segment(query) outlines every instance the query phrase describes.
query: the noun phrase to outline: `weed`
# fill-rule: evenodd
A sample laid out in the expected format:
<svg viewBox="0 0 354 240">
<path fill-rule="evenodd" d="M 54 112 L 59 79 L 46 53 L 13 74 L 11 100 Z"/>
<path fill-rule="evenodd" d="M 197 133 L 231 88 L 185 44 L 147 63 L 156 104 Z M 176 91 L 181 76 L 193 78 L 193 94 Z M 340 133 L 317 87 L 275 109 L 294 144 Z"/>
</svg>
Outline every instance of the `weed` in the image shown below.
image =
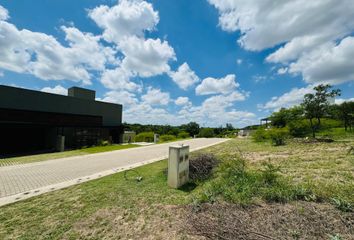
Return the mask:
<svg viewBox="0 0 354 240">
<path fill-rule="evenodd" d="M 336 208 L 344 212 L 352 212 L 354 210 L 353 207 L 350 203 L 345 200 L 338 198 L 332 198 L 332 200 Z"/>
</svg>

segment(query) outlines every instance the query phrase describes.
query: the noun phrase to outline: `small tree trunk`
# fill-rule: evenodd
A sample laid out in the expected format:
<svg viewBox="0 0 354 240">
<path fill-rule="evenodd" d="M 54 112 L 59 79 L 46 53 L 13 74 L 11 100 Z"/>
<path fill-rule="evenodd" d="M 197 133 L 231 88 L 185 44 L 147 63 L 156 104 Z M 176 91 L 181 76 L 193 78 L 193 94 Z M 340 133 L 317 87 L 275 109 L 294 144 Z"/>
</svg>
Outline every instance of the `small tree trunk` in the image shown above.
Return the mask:
<svg viewBox="0 0 354 240">
<path fill-rule="evenodd" d="M 313 124 L 312 118 L 308 119 L 310 120 L 310 124 L 312 131 L 312 137 L 315 138 L 315 126 Z"/>
</svg>

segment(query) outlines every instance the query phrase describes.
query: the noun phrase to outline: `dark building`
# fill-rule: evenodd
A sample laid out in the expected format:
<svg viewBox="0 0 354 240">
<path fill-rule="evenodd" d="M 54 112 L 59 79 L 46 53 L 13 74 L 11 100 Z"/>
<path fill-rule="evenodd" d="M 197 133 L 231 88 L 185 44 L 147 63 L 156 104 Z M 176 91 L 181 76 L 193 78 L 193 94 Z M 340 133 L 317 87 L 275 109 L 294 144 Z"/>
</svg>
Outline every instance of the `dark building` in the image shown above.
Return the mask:
<svg viewBox="0 0 354 240">
<path fill-rule="evenodd" d="M 123 131 L 122 120 L 122 105 L 95 101 L 95 91 L 75 87 L 68 89 L 68 96 L 65 96 L 18 88 L 0 85 L 0 156 L 15 153 L 23 153 L 33 151 L 46 151 L 63 150 L 64 144 L 66 149 L 73 149 L 85 146 L 95 145 L 102 140 L 108 140 L 114 143 L 120 143 Z"/>
</svg>

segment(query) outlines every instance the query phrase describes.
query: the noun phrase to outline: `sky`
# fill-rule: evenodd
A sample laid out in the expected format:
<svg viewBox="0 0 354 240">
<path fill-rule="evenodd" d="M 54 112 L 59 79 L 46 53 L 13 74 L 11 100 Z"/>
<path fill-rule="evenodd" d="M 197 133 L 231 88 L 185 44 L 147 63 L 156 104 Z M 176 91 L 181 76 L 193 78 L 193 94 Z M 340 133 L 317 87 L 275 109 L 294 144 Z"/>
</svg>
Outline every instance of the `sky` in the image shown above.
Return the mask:
<svg viewBox="0 0 354 240">
<path fill-rule="evenodd" d="M 74 0 L 0 0 L 0 84 L 66 95 L 69 87 L 76 86 L 96 90 L 96 100 L 123 104 L 123 121 L 130 123 L 180 125 L 194 120 L 202 126 L 216 127 L 230 123 L 237 127 L 260 123 L 260 119 L 283 107 L 290 107 L 300 103 L 304 94 L 312 92 L 315 85 L 327 83 L 342 90 L 342 95 L 336 99 L 337 103 L 354 99 L 354 5 L 352 0 L 202 0 Z"/>
</svg>

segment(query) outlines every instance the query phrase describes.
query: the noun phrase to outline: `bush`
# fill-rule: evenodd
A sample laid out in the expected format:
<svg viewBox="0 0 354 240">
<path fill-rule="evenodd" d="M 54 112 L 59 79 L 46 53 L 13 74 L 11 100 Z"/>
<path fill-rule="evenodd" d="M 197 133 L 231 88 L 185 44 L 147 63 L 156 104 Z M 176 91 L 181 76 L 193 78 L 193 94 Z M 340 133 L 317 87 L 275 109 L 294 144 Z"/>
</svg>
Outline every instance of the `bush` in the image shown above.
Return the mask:
<svg viewBox="0 0 354 240">
<path fill-rule="evenodd" d="M 252 135 L 253 140 L 256 142 L 263 142 L 270 138 L 269 137 L 267 131 L 263 128 L 261 127 L 257 129 Z"/>
<path fill-rule="evenodd" d="M 273 145 L 277 146 L 284 145 L 285 143 L 285 139 L 288 137 L 289 133 L 288 129 L 286 128 L 273 128 L 269 130 L 268 131 L 268 135 L 271 140 L 273 144 Z"/>
<path fill-rule="evenodd" d="M 135 141 L 138 142 L 153 142 L 154 140 L 154 133 L 152 132 L 142 132 L 135 136 Z"/>
<path fill-rule="evenodd" d="M 171 141 L 175 140 L 177 138 L 173 135 L 161 135 L 160 137 L 160 141 L 164 142 Z"/>
<path fill-rule="evenodd" d="M 213 171 L 213 169 L 217 166 L 219 162 L 217 158 L 212 154 L 201 154 L 199 155 L 194 157 L 190 159 L 189 172 L 190 179 L 193 181 L 199 181 L 208 179 L 211 175 Z"/>
<path fill-rule="evenodd" d="M 292 121 L 288 123 L 289 134 L 294 137 L 304 137 L 311 133 L 311 128 L 309 124 L 308 120 L 295 120 L 297 121 Z"/>
<path fill-rule="evenodd" d="M 270 202 L 284 202 L 302 199 L 311 199 L 312 192 L 301 186 L 294 186 L 286 179 L 280 175 L 279 170 L 280 169 L 269 163 L 267 163 L 262 171 L 247 169 L 245 160 L 239 157 L 222 162 L 216 171 L 215 176 L 212 180 L 206 183 L 198 192 L 196 200 L 199 202 L 214 202 L 218 200 L 225 200 L 232 203 L 237 203 L 243 205 L 248 205 L 252 203 L 257 199 L 263 199 Z"/>
<path fill-rule="evenodd" d="M 106 140 L 102 140 L 102 139 L 98 141 L 98 146 L 106 146 L 110 145 L 110 142 Z"/>
<path fill-rule="evenodd" d="M 215 136 L 214 130 L 211 128 L 204 128 L 200 130 L 199 136 L 202 137 L 206 138 L 210 138 Z"/>
<path fill-rule="evenodd" d="M 184 131 L 183 131 L 179 133 L 178 134 L 178 138 L 184 138 L 182 139 L 189 138 L 190 137 L 189 133 Z"/>
</svg>

